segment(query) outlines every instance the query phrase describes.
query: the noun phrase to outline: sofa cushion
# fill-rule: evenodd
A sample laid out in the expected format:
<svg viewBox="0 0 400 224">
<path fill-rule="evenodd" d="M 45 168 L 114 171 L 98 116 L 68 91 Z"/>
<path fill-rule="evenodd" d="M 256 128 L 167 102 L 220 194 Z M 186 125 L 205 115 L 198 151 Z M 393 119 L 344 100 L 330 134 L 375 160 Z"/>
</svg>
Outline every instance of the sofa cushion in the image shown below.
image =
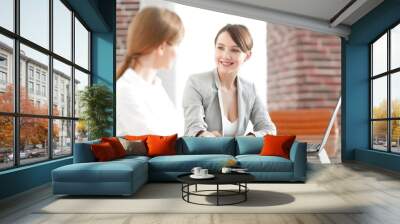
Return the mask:
<svg viewBox="0 0 400 224">
<path fill-rule="evenodd" d="M 293 163 L 289 160 L 282 157 L 272 156 L 249 155 L 239 155 L 235 157 L 238 161 L 241 168 L 247 168 L 249 172 L 292 172 L 293 170 Z"/>
<path fill-rule="evenodd" d="M 104 137 L 100 139 L 102 140 L 100 141 L 104 142 L 108 142 L 112 147 L 114 151 L 117 158 L 121 158 L 126 156 L 126 152 L 123 146 L 117 137 Z"/>
<path fill-rule="evenodd" d="M 263 138 L 261 137 L 239 136 L 241 137 L 236 137 L 236 143 L 237 141 L 236 150 L 236 155 L 253 154 L 259 154 L 263 146 Z"/>
<path fill-rule="evenodd" d="M 216 154 L 235 155 L 235 142 L 233 137 L 217 137 L 213 138 L 201 137 L 181 137 L 181 147 L 177 149 L 182 150 L 178 154 L 192 155 L 207 154 Z"/>
<path fill-rule="evenodd" d="M 218 171 L 226 164 L 229 159 L 236 159 L 230 155 L 220 155 L 210 154 L 208 155 L 184 155 L 164 156 L 154 157 L 149 160 L 149 169 L 151 172 L 158 171 L 168 172 L 172 171 L 177 172 L 191 172 L 192 167 L 202 167 L 208 169 L 212 172 Z"/>
<path fill-rule="evenodd" d="M 290 155 L 289 157 L 291 147 L 293 143 L 295 140 L 296 136 L 283 136 L 265 135 L 264 138 L 264 144 L 262 149 L 261 150 L 260 155 L 265 156 L 278 156 L 283 157 L 287 159 L 290 159 Z"/>
<path fill-rule="evenodd" d="M 119 139 L 125 150 L 127 156 L 132 155 L 138 155 L 143 156 L 147 155 L 147 150 L 145 142 L 144 142 L 140 140 L 128 140 L 123 138 L 119 138 Z"/>
<path fill-rule="evenodd" d="M 115 160 L 112 162 L 125 162 L 129 163 L 136 160 L 144 162 L 149 162 L 147 161 L 151 158 L 146 156 L 130 155 L 130 156 L 126 156 L 126 157 Z M 135 163 L 134 161 L 133 163 Z"/>
<path fill-rule="evenodd" d="M 91 149 L 96 159 L 96 161 L 100 161 L 100 162 L 113 160 L 118 158 L 115 151 L 110 143 L 106 142 L 104 142 L 97 144 L 93 144 L 91 145 Z"/>
<path fill-rule="evenodd" d="M 176 153 L 176 146 L 177 134 L 173 134 L 175 135 L 168 136 L 164 136 L 152 135 L 148 136 L 146 141 L 148 149 L 148 156 L 154 157 L 155 156 L 171 155 L 175 155 Z"/>
<path fill-rule="evenodd" d="M 138 172 L 147 172 L 147 167 L 147 163 L 141 160 L 137 159 L 131 159 L 130 161 L 124 160 L 117 160 L 105 162 L 79 163 L 67 165 L 56 169 L 52 171 L 53 181 L 62 182 L 128 182 L 132 181 L 133 173 Z M 147 176 L 147 173 L 142 174 Z"/>
</svg>

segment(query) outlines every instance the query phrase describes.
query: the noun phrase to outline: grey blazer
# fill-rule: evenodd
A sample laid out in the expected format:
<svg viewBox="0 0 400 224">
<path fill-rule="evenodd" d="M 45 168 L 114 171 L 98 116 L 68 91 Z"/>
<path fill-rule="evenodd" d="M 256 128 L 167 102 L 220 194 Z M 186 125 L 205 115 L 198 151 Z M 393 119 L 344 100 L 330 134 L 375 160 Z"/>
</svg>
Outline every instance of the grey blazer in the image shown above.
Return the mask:
<svg viewBox="0 0 400 224">
<path fill-rule="evenodd" d="M 184 90 L 183 103 L 185 126 L 185 136 L 194 136 L 200 131 L 218 131 L 223 134 L 222 114 L 221 110 L 219 94 L 220 81 L 216 70 L 208 72 L 192 75 L 187 82 Z M 257 96 L 254 84 L 247 81 L 237 76 L 238 112 L 238 125 L 237 136 L 244 135 L 249 121 L 253 123 L 253 133 L 257 136 L 263 136 L 266 134 L 276 135 L 276 128 L 269 115 L 262 103 L 259 96 Z"/>
</svg>

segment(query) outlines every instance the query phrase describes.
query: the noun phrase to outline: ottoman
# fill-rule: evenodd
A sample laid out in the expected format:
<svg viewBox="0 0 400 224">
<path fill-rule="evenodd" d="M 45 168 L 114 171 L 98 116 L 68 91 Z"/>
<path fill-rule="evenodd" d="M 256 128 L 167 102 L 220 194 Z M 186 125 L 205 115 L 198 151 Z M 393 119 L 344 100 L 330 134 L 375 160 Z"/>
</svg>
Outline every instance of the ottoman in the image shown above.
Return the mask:
<svg viewBox="0 0 400 224">
<path fill-rule="evenodd" d="M 81 195 L 131 195 L 137 191 L 141 186 L 147 182 L 148 178 L 148 164 L 146 159 L 128 158 L 113 161 L 103 162 L 75 163 L 58 168 L 52 171 L 53 187 L 53 193 L 56 194 Z"/>
</svg>

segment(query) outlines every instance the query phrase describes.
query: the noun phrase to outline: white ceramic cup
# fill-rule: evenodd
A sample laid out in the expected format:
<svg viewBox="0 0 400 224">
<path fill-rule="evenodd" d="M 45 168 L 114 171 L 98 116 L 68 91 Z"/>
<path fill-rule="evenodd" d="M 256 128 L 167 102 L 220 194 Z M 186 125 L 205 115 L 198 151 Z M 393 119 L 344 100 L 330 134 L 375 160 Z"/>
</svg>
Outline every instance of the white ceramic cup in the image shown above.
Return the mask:
<svg viewBox="0 0 400 224">
<path fill-rule="evenodd" d="M 200 175 L 201 175 L 200 171 L 202 170 L 202 167 L 196 167 L 192 168 L 191 172 L 195 175 L 199 176 Z"/>
<path fill-rule="evenodd" d="M 231 168 L 227 167 L 222 167 L 222 168 L 221 172 L 224 173 L 229 173 L 233 170 Z"/>
<path fill-rule="evenodd" d="M 208 174 L 208 169 L 201 169 L 200 172 L 200 176 L 207 176 Z"/>
</svg>

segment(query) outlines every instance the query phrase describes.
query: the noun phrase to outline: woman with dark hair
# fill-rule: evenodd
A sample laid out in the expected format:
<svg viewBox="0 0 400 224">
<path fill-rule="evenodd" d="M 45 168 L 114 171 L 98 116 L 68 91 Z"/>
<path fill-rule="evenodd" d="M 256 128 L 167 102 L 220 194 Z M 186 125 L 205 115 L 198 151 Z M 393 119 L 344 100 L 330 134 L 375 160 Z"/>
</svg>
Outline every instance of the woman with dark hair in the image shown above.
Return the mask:
<svg viewBox="0 0 400 224">
<path fill-rule="evenodd" d="M 176 56 L 176 47 L 179 43 L 184 33 L 184 28 L 181 20 L 177 14 L 167 9 L 155 7 L 148 7 L 143 9 L 134 17 L 129 26 L 127 36 L 127 53 L 122 64 L 119 67 L 117 72 L 116 95 L 116 105 L 117 109 L 116 122 L 116 126 L 117 135 L 144 135 L 148 134 L 165 135 L 171 135 L 179 132 L 181 123 L 175 108 L 162 85 L 160 80 L 156 75 L 157 71 L 170 69 Z"/>
<path fill-rule="evenodd" d="M 243 135 L 262 136 L 266 134 L 276 135 L 276 128 L 256 91 L 254 84 L 245 80 L 238 75 L 241 65 L 251 57 L 251 52 L 253 45 L 253 40 L 247 28 L 242 25 L 234 25 L 228 24 L 221 29 L 217 34 L 215 38 L 215 58 L 216 68 L 212 71 L 200 74 L 192 75 L 188 80 L 184 92 L 183 104 L 185 121 L 185 135 L 190 136 L 219 137 L 217 136 L 239 136 Z M 253 125 L 253 131 L 248 133 L 244 133 L 250 120 Z"/>
</svg>

